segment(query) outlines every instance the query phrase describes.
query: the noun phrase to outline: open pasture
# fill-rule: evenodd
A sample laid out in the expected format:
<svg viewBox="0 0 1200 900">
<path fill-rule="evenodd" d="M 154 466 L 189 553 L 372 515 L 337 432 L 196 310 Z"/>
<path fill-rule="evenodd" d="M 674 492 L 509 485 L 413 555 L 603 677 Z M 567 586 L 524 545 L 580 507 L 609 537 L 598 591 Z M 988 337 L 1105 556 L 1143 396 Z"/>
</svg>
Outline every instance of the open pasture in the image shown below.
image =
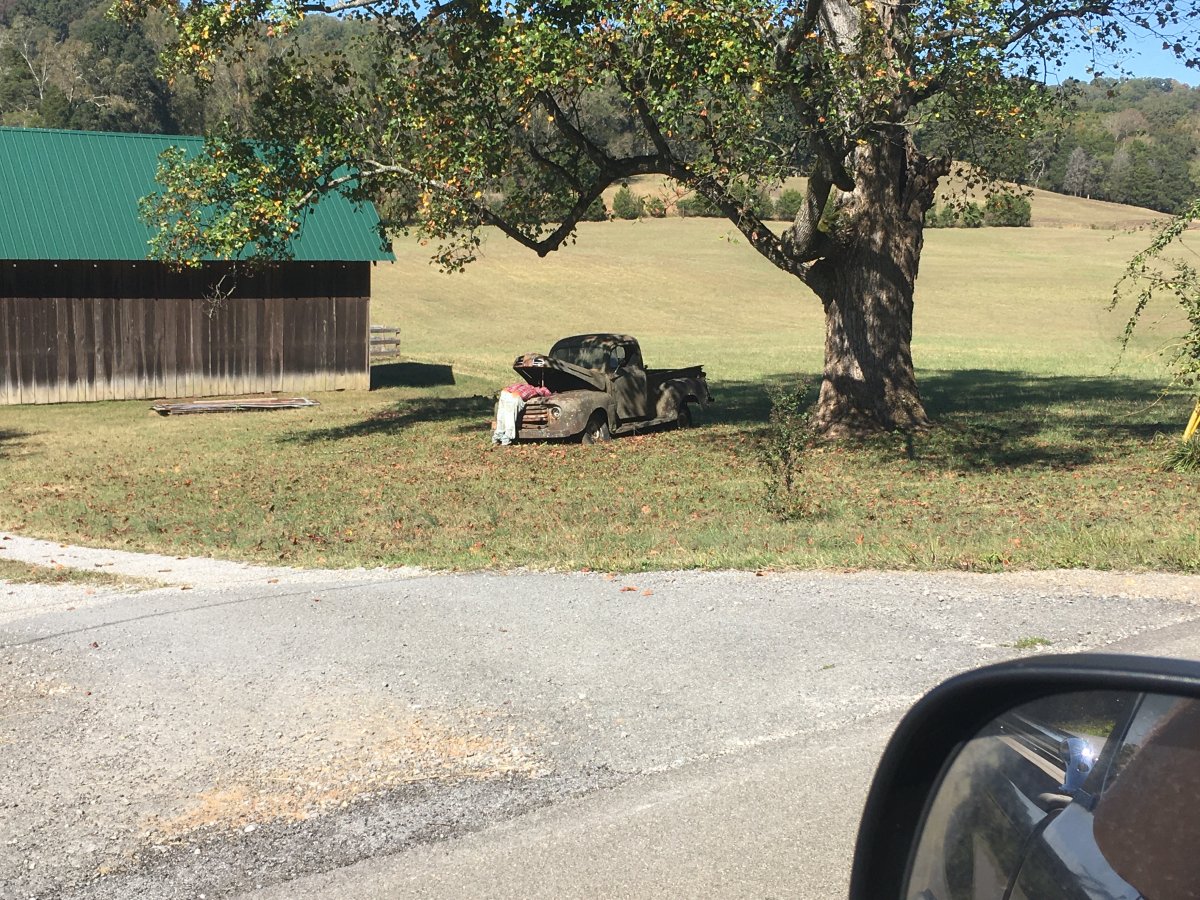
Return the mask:
<svg viewBox="0 0 1200 900">
<path fill-rule="evenodd" d="M 1080 228 L 929 231 L 918 291 L 914 353 L 927 402 L 940 427 L 928 434 L 812 448 L 801 462 L 805 516 L 784 523 L 767 512 L 760 448 L 768 409 L 766 384 L 812 381 L 820 369 L 823 328 L 819 304 L 801 285 L 758 258 L 721 221 L 668 219 L 584 225 L 577 245 L 540 260 L 497 235 L 466 274 L 442 275 L 424 261 L 428 249 L 401 241 L 395 264 L 375 268 L 374 321 L 402 328 L 403 361 L 378 366 L 375 391 L 319 395 L 313 410 L 160 419 L 143 402 L 6 409 L 0 428 L 0 528 L 83 543 L 311 565 L 423 565 L 440 568 L 530 567 L 623 570 L 701 567 L 1001 568 L 1058 567 L 1200 570 L 1200 505 L 1195 477 L 1162 472 L 1163 445 L 1180 434 L 1192 400 L 1161 394 L 1167 378 L 1157 350 L 1176 330 L 1172 318 L 1140 333 L 1122 359 L 1117 342 L 1125 317 L 1104 308 L 1123 263 L 1147 238 Z M 639 337 L 650 366 L 705 363 L 717 402 L 698 429 L 621 439 L 603 446 L 532 445 L 492 451 L 488 442 L 492 394 L 513 376 L 508 367 L 519 352 L 542 349 L 562 335 L 593 330 L 627 331 Z"/>
</svg>

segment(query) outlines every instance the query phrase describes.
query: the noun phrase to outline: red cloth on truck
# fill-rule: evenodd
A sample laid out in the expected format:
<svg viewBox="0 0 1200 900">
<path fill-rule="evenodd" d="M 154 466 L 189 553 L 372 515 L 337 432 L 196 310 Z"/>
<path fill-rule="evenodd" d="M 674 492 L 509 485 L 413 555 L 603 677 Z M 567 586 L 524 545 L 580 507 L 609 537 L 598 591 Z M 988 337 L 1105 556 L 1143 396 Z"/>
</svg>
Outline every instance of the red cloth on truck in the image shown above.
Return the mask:
<svg viewBox="0 0 1200 900">
<path fill-rule="evenodd" d="M 545 387 L 535 386 L 524 382 L 520 382 L 506 387 L 503 390 L 519 397 L 526 402 L 536 397 L 543 397 L 550 396 L 551 391 Z"/>
</svg>

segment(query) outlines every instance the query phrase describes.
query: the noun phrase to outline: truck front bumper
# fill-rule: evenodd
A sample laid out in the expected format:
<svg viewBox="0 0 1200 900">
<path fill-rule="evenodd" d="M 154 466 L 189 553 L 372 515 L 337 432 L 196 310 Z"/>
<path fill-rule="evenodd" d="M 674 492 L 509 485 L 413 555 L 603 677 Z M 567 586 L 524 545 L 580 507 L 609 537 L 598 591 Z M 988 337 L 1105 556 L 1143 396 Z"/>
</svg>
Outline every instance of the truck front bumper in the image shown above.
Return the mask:
<svg viewBox="0 0 1200 900">
<path fill-rule="evenodd" d="M 527 404 L 518 417 L 518 424 L 517 436 L 518 440 L 540 440 L 569 438 L 581 434 L 587 423 L 587 417 L 584 410 L 580 410 L 575 404 L 559 404 L 552 397 L 547 401 L 534 401 Z"/>
</svg>

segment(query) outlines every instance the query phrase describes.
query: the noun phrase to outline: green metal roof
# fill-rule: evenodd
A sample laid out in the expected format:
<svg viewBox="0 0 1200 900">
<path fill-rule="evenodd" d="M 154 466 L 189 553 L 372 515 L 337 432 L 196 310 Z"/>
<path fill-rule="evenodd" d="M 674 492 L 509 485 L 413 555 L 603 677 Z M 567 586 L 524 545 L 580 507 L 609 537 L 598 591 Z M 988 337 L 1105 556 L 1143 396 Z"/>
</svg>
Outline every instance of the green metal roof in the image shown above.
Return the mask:
<svg viewBox="0 0 1200 900">
<path fill-rule="evenodd" d="M 159 155 L 170 147 L 200 150 L 203 138 L 136 134 L 34 129 L 0 128 L 0 260 L 146 260 L 152 230 L 141 220 L 137 201 L 160 188 L 155 179 Z M 327 195 L 306 216 L 292 247 L 295 259 L 306 261 L 365 261 L 394 259 L 380 247 L 377 215 L 371 204 L 355 205 L 341 195 Z"/>
</svg>

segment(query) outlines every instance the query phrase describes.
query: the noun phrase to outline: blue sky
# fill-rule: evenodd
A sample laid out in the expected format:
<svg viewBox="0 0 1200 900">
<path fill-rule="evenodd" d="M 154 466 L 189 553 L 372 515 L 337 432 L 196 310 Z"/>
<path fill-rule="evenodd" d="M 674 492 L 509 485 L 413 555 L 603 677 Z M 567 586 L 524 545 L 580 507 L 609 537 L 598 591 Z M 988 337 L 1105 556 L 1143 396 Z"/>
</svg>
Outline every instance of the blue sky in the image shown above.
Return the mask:
<svg viewBox="0 0 1200 900">
<path fill-rule="evenodd" d="M 1200 70 L 1186 68 L 1170 51 L 1161 49 L 1162 42 L 1159 38 L 1140 37 L 1130 40 L 1128 47 L 1129 52 L 1122 62 L 1124 67 L 1135 77 L 1171 78 L 1192 86 L 1200 85 Z M 1074 77 L 1083 80 L 1091 80 L 1086 70 L 1090 60 L 1085 55 L 1079 54 L 1060 72 L 1060 78 Z M 1108 59 L 1103 67 L 1108 75 L 1116 75 L 1114 60 Z"/>
</svg>

